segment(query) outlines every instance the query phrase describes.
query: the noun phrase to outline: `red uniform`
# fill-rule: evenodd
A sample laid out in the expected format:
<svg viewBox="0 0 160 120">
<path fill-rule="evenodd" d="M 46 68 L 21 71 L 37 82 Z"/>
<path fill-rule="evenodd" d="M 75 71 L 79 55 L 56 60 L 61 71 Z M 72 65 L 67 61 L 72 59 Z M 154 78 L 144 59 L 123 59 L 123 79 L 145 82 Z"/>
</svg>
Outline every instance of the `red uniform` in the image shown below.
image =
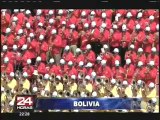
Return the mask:
<svg viewBox="0 0 160 120">
<path fill-rule="evenodd" d="M 130 85 L 132 82 L 133 77 L 135 70 L 135 66 L 132 64 L 131 63 L 128 67 L 128 65 L 124 65 L 125 75 L 126 75 L 125 78 L 128 82 Z"/>
<path fill-rule="evenodd" d="M 138 61 L 142 61 L 145 66 L 146 64 L 146 58 L 145 54 L 141 54 L 143 55 L 137 55 L 137 60 L 136 64 L 138 64 Z"/>
<path fill-rule="evenodd" d="M 98 40 L 100 36 L 100 32 L 96 27 L 95 29 L 91 29 L 91 37 L 90 41 L 93 42 L 99 41 Z"/>
<path fill-rule="evenodd" d="M 91 50 L 90 49 L 89 53 L 85 54 L 86 55 L 86 59 L 87 61 L 92 63 L 93 65 L 95 62 L 96 58 L 94 57 L 96 57 L 95 53 Z"/>
<path fill-rule="evenodd" d="M 145 81 L 148 85 L 150 82 L 156 83 L 155 82 L 157 75 L 157 69 L 155 68 L 152 69 L 148 71 L 150 72 L 146 71 L 148 70 L 146 69 L 147 70 L 145 71 L 149 73 L 146 73 L 145 76 Z"/>
<path fill-rule="evenodd" d="M 23 72 L 27 72 L 30 79 L 32 76 L 34 71 L 34 67 L 30 65 L 31 66 L 26 66 L 23 68 Z"/>
<path fill-rule="evenodd" d="M 14 43 L 14 38 L 15 38 L 13 34 L 10 34 L 7 38 L 7 42 L 5 43 L 9 46 L 7 47 L 13 47 Z"/>
<path fill-rule="evenodd" d="M 102 55 L 102 59 L 107 61 L 107 63 L 110 67 L 115 65 L 113 64 L 112 66 L 112 60 L 113 58 L 111 53 L 109 52 L 106 53 Z"/>
<path fill-rule="evenodd" d="M 135 27 L 135 19 L 129 19 L 129 21 L 127 23 L 127 28 L 128 28 L 130 33 L 132 33 Z"/>
<path fill-rule="evenodd" d="M 69 70 L 68 74 L 69 76 L 74 75 L 78 76 L 78 72 L 76 68 L 74 67 L 73 67 Z"/>
<path fill-rule="evenodd" d="M 64 53 L 63 55 L 63 59 L 67 62 L 71 61 L 74 62 L 75 60 L 74 56 L 72 52 L 68 52 L 70 53 Z"/>
<path fill-rule="evenodd" d="M 125 74 L 124 73 L 124 69 L 121 67 L 115 68 L 117 67 L 113 67 L 112 69 L 113 73 L 113 78 L 114 78 L 121 81 L 124 80 Z"/>
<path fill-rule="evenodd" d="M 7 64 L 5 64 L 1 66 L 1 70 L 2 72 L 6 72 L 7 76 L 8 75 L 12 72 L 14 72 L 14 68 L 13 64 L 9 63 Z"/>
<path fill-rule="evenodd" d="M 14 64 L 15 57 L 14 52 L 8 51 L 7 51 L 5 55 L 4 53 L 4 58 L 7 57 L 9 58 L 9 62 L 12 64 Z"/>
<path fill-rule="evenodd" d="M 51 39 L 51 42 L 50 40 L 49 45 L 53 45 L 52 50 L 52 55 L 59 54 L 60 54 L 60 52 L 63 46 L 62 38 L 60 36 L 56 35 L 56 37 Z"/>
<path fill-rule="evenodd" d="M 19 37 L 21 38 L 16 42 L 19 48 L 20 47 L 21 48 L 25 43 L 26 45 L 26 37 L 25 36 L 21 36 L 23 37 Z"/>
<path fill-rule="evenodd" d="M 140 80 L 144 81 L 145 79 L 145 68 L 143 66 L 142 68 L 138 68 L 135 70 L 134 77 L 136 81 Z"/>
<path fill-rule="evenodd" d="M 62 68 L 58 67 L 60 66 L 54 65 L 50 68 L 49 73 L 50 74 L 54 73 L 56 75 L 60 75 L 61 74 L 60 69 Z"/>
<path fill-rule="evenodd" d="M 118 60 L 121 64 L 121 59 L 120 55 L 116 54 L 117 55 L 113 55 L 112 61 L 112 65 L 114 65 L 116 60 Z"/>
<path fill-rule="evenodd" d="M 118 31 L 116 31 L 113 33 L 112 40 L 110 43 L 111 46 L 114 47 L 119 47 L 122 39 L 122 32 Z"/>
<path fill-rule="evenodd" d="M 106 78 L 111 79 L 112 77 L 112 71 L 110 67 L 107 66 L 103 69 L 102 67 L 103 74 Z"/>
<path fill-rule="evenodd" d="M 83 50 L 85 50 L 86 46 L 89 42 L 90 31 L 88 30 L 86 30 L 84 35 L 81 35 L 81 47 L 79 47 Z"/>
<path fill-rule="evenodd" d="M 135 64 L 136 63 L 137 55 L 135 51 L 127 51 L 125 54 L 125 59 L 131 59 L 131 62 Z"/>
<path fill-rule="evenodd" d="M 80 61 L 85 61 L 85 58 L 83 54 L 81 54 L 77 56 L 76 59 L 75 59 L 77 64 L 79 64 Z"/>
<path fill-rule="evenodd" d="M 128 47 L 131 42 L 131 35 L 127 30 L 123 35 L 123 39 L 124 41 L 122 43 L 122 47 L 124 48 Z"/>
<path fill-rule="evenodd" d="M 9 26 L 10 20 L 10 15 L 7 13 L 6 12 L 4 17 L 1 13 L 1 31 L 5 33 L 6 32 L 6 28 Z"/>
<path fill-rule="evenodd" d="M 109 43 L 110 35 L 110 34 L 109 30 L 103 30 L 105 31 L 101 33 L 101 37 L 100 42 L 103 44 Z"/>
<path fill-rule="evenodd" d="M 48 72 L 47 71 L 46 67 L 44 63 L 40 63 L 37 70 L 38 70 L 38 73 L 44 75 Z"/>
<path fill-rule="evenodd" d="M 48 43 L 44 41 L 41 46 L 40 50 L 41 50 L 40 56 L 42 59 L 42 61 L 46 61 L 47 60 L 47 56 L 46 53 L 48 52 L 49 48 Z"/>
<path fill-rule="evenodd" d="M 149 34 L 149 38 L 148 39 L 146 38 L 148 40 L 145 41 L 143 46 L 145 54 L 146 53 L 151 53 L 152 45 L 154 41 L 155 37 L 153 34 Z"/>
<path fill-rule="evenodd" d="M 155 62 L 155 66 L 158 67 L 159 65 L 159 56 L 157 55 L 149 54 L 147 58 L 147 63 L 148 63 L 153 60 Z"/>
</svg>

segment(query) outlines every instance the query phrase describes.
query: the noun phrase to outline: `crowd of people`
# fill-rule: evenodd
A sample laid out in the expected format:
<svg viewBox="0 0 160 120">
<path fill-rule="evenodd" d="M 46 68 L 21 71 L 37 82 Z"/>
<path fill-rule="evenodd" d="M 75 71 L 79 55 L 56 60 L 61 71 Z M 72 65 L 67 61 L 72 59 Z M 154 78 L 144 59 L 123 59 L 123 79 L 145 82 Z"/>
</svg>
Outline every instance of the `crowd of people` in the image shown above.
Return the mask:
<svg viewBox="0 0 160 120">
<path fill-rule="evenodd" d="M 1 112 L 12 112 L 16 95 L 21 94 L 35 94 L 39 97 L 120 97 L 124 98 L 131 97 L 142 97 L 145 101 L 142 107 L 147 111 L 159 111 L 158 105 L 156 97 L 158 97 L 159 79 L 159 10 L 150 9 L 146 10 L 140 9 L 121 9 L 117 10 L 107 9 L 99 9 L 95 10 L 83 9 L 52 9 L 54 10 L 42 9 L 31 10 L 23 9 L 16 9 L 12 10 L 6 9 L 2 9 L 1 12 L 1 91 Z M 93 47 L 94 44 L 101 47 Z M 126 112 L 127 110 L 122 111 Z"/>
</svg>

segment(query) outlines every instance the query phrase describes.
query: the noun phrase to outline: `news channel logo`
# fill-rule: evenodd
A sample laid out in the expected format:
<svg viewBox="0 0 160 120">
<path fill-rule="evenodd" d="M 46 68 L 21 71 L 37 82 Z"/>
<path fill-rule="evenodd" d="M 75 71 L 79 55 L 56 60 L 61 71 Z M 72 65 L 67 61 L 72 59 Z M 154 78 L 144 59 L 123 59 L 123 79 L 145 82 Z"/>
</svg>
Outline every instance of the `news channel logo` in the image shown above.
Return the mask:
<svg viewBox="0 0 160 120">
<path fill-rule="evenodd" d="M 16 104 L 15 108 L 16 106 L 16 111 L 28 111 L 32 112 L 34 110 L 36 101 L 36 96 L 34 95 L 20 95 L 16 96 Z"/>
</svg>

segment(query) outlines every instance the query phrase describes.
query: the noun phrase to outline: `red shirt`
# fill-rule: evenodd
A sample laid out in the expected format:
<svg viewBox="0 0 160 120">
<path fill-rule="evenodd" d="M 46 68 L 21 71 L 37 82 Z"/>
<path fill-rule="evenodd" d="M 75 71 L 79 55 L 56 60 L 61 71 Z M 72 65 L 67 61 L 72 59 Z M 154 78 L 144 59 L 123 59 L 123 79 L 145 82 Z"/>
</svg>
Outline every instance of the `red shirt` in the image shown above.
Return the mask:
<svg viewBox="0 0 160 120">
<path fill-rule="evenodd" d="M 72 52 L 68 52 L 70 53 L 64 53 L 63 55 L 63 59 L 67 62 L 71 61 L 74 62 L 75 60 L 74 56 Z"/>
<path fill-rule="evenodd" d="M 118 31 L 116 31 L 113 33 L 112 40 L 110 43 L 111 46 L 114 47 L 119 47 L 122 39 L 122 32 Z"/>
<path fill-rule="evenodd" d="M 48 72 L 47 71 L 46 67 L 44 63 L 40 63 L 37 70 L 38 70 L 38 73 L 44 75 Z"/>
<path fill-rule="evenodd" d="M 95 62 L 96 58 L 94 57 L 96 57 L 95 53 L 91 50 L 90 49 L 89 53 L 85 54 L 86 55 L 86 59 L 87 61 L 92 63 L 93 65 Z"/>
<path fill-rule="evenodd" d="M 115 68 L 117 67 L 113 67 L 112 70 L 113 74 L 113 78 L 115 78 L 122 81 L 122 79 L 123 81 L 125 76 L 124 73 L 124 69 L 121 67 Z"/>
</svg>

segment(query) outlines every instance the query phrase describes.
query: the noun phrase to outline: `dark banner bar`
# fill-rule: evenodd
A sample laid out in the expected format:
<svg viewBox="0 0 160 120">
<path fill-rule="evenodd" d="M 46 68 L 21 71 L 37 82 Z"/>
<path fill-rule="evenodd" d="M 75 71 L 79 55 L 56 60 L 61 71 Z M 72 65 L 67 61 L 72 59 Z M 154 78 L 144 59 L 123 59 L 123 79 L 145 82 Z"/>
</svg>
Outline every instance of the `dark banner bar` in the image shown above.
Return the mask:
<svg viewBox="0 0 160 120">
<path fill-rule="evenodd" d="M 2 8 L 18 8 L 16 7 L 23 8 L 53 8 L 72 8 L 70 9 L 79 8 L 91 8 L 95 9 L 96 8 L 118 8 L 116 9 L 125 8 L 144 8 L 159 8 L 159 0 L 2 0 L 0 1 L 1 7 Z"/>
<path fill-rule="evenodd" d="M 135 109 L 141 109 L 140 101 L 142 100 L 133 98 L 128 99 L 114 98 L 70 98 L 66 99 L 54 98 L 47 99 L 43 98 L 39 98 L 38 100 L 37 98 L 36 109 L 41 110 L 46 110 L 50 109 L 54 110 L 56 109 L 60 109 L 65 110 L 63 109 L 70 110 L 74 109 L 83 110 L 109 110 L 122 109 L 126 109 L 130 110 Z"/>
</svg>

